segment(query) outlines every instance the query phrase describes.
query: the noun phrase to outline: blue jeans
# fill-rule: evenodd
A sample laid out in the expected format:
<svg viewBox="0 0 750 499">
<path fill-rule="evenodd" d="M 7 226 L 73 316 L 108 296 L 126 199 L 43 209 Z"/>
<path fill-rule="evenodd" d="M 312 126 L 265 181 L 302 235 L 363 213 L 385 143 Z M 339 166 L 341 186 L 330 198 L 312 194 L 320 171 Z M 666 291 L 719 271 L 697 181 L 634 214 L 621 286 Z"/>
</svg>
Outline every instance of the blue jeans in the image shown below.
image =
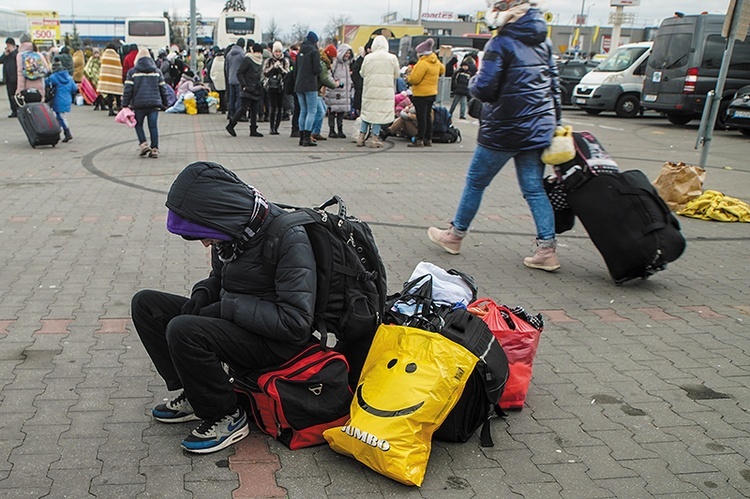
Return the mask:
<svg viewBox="0 0 750 499">
<path fill-rule="evenodd" d="M 362 133 L 367 133 L 370 126 L 372 126 L 372 134 L 375 136 L 379 136 L 381 131 L 382 125 L 380 124 L 370 124 L 370 123 L 363 120 L 361 120 L 361 124 L 360 131 Z"/>
<path fill-rule="evenodd" d="M 66 113 L 62 113 L 55 111 L 56 118 L 59 124 L 63 131 L 69 131 L 69 128 L 66 116 L 68 114 Z"/>
<path fill-rule="evenodd" d="M 317 111 L 318 101 L 318 94 L 315 90 L 311 92 L 297 93 L 300 108 L 299 129 L 303 131 L 312 131 Z"/>
<path fill-rule="evenodd" d="M 452 117 L 456 106 L 460 104 L 460 117 L 465 119 L 466 115 L 467 101 L 467 96 L 465 95 L 454 94 L 453 101 L 449 111 Z"/>
<path fill-rule="evenodd" d="M 555 240 L 555 224 L 553 210 L 543 185 L 543 178 L 545 166 L 541 159 L 542 150 L 522 151 L 495 151 L 478 144 L 467 172 L 465 185 L 457 211 L 452 223 L 457 235 L 462 236 L 466 233 L 479 208 L 484 191 L 495 176 L 512 157 L 514 161 L 519 185 L 529 207 L 536 226 L 537 240 Z"/>
<path fill-rule="evenodd" d="M 237 112 L 241 105 L 240 96 L 240 84 L 228 84 L 226 94 L 228 116 L 234 116 L 236 112 Z"/>
<path fill-rule="evenodd" d="M 144 130 L 144 119 L 147 119 L 151 141 L 150 147 L 153 149 L 158 149 L 159 143 L 159 139 L 157 123 L 159 110 L 143 110 L 137 109 L 134 110 L 136 121 L 135 130 L 140 144 L 145 143 L 147 139 Z"/>
<path fill-rule="evenodd" d="M 312 134 L 320 134 L 324 120 L 326 112 L 327 107 L 325 101 L 323 97 L 318 96 L 318 102 L 315 117 L 314 123 L 312 129 Z"/>
</svg>

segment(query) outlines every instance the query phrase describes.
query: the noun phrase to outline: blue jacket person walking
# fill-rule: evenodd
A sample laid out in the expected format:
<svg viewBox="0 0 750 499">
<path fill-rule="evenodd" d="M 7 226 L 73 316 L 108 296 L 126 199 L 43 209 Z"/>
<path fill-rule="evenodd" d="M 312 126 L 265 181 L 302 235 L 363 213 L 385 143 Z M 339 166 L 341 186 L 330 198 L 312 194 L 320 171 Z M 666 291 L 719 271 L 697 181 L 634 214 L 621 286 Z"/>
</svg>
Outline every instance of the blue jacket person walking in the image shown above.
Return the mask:
<svg viewBox="0 0 750 499">
<path fill-rule="evenodd" d="M 73 79 L 63 65 L 58 57 L 55 57 L 52 63 L 52 75 L 47 78 L 46 84 L 48 91 L 54 94 L 51 102 L 51 106 L 62 129 L 64 134 L 63 142 L 70 142 L 73 138 L 66 115 L 71 111 L 71 105 L 73 100 L 73 96 L 79 91 Z"/>
<path fill-rule="evenodd" d="M 534 1 L 517 0 L 513 2 L 496 2 L 486 17 L 490 27 L 499 31 L 486 45 L 484 58 L 479 72 L 470 85 L 471 94 L 484 103 L 481 117 L 478 144 L 466 176 L 464 190 L 451 226 L 444 230 L 432 227 L 427 230 L 430 240 L 451 254 L 458 254 L 462 240 L 466 235 L 479 208 L 484 191 L 494 177 L 510 159 L 514 159 L 518 182 L 529 207 L 536 226 L 537 250 L 535 256 L 524 258 L 524 265 L 552 272 L 560 268 L 556 252 L 554 214 L 543 186 L 544 163 L 540 160 L 542 152 L 550 143 L 556 126 L 561 118 L 557 68 L 552 56 L 551 44 L 546 38 L 546 25 Z"/>
</svg>

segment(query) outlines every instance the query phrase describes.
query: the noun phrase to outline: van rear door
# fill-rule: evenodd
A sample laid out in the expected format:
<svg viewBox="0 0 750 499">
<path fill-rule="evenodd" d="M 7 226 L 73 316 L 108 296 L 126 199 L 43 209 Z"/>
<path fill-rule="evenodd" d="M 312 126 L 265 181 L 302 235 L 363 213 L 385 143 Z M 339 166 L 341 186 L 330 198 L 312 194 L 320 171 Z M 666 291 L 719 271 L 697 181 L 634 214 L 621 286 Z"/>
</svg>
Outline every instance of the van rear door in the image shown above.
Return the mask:
<svg viewBox="0 0 750 499">
<path fill-rule="evenodd" d="M 644 83 L 642 100 L 645 107 L 657 109 L 680 109 L 684 102 L 683 90 L 689 62 L 695 29 L 695 19 L 676 19 L 667 19 L 662 25 L 657 32 L 652 51 L 648 61 L 646 76 Z"/>
</svg>

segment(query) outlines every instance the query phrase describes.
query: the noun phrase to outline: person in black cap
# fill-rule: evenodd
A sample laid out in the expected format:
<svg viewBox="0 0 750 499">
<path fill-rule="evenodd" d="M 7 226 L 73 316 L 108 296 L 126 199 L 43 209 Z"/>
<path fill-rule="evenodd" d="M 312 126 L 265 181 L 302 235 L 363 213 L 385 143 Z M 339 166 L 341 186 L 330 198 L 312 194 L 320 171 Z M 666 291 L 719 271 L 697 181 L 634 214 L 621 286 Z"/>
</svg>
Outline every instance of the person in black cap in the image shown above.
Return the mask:
<svg viewBox="0 0 750 499">
<path fill-rule="evenodd" d="M 216 163 L 198 162 L 189 165 L 176 177 L 167 196 L 167 230 L 189 240 L 200 240 L 204 246 L 211 247 L 212 270 L 207 278 L 195 284 L 190 298 L 155 290 L 140 290 L 132 299 L 132 319 L 140 339 L 169 390 L 180 390 L 172 400 L 154 407 L 152 414 L 156 420 L 165 423 L 177 423 L 201 419 L 202 423 L 182 441 L 182 447 L 189 452 L 210 453 L 223 449 L 249 435 L 247 416 L 240 405 L 222 363 L 239 370 L 258 370 L 278 366 L 303 350 L 312 339 L 313 317 L 316 292 L 316 266 L 312 247 L 304 227 L 293 227 L 284 234 L 279 243 L 279 259 L 274 272 L 265 264 L 263 250 L 269 224 L 284 211 L 265 199 L 259 191 L 241 180 L 231 171 Z"/>
<path fill-rule="evenodd" d="M 10 37 L 5 40 L 6 46 L 4 52 L 0 57 L 0 62 L 3 66 L 3 75 L 11 111 L 9 118 L 16 118 L 18 106 L 14 97 L 17 87 L 17 60 L 18 48 L 13 38 Z"/>
</svg>

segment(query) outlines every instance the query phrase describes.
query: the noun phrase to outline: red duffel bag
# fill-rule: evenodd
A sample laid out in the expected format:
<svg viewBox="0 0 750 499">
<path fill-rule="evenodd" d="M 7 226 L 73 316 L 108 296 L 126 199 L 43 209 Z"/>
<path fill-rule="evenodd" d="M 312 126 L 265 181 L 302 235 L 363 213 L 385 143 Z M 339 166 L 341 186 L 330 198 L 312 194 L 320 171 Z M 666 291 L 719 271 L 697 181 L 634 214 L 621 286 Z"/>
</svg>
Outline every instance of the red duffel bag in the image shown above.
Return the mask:
<svg viewBox="0 0 750 499">
<path fill-rule="evenodd" d="M 504 305 L 500 305 L 490 298 L 480 298 L 468 306 L 469 312 L 481 317 L 501 344 L 506 354 L 509 365 L 509 377 L 500 401 L 500 407 L 505 410 L 522 409 L 528 390 L 532 374 L 533 361 L 535 357 L 543 327 L 543 320 L 541 314 L 534 316 L 529 315 L 520 307 L 512 309 Z"/>
</svg>

